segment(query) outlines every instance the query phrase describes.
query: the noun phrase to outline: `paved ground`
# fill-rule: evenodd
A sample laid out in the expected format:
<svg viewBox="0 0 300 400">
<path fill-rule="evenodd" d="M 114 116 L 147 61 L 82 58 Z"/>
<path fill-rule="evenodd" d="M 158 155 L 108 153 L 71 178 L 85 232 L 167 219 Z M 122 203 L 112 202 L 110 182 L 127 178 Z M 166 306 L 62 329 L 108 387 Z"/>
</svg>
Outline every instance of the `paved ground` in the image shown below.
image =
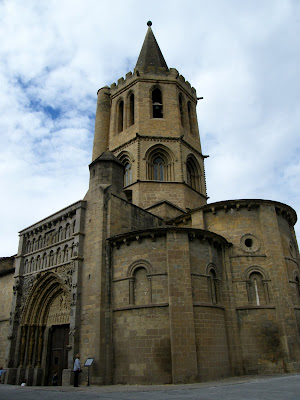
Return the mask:
<svg viewBox="0 0 300 400">
<path fill-rule="evenodd" d="M 300 400 L 300 374 L 288 374 L 284 375 L 234 378 L 219 381 L 187 385 L 127 386 L 129 385 L 103 386 L 82 386 L 78 388 L 68 387 L 24 387 L 9 385 L 0 385 L 0 399 L 7 400 L 78 400 L 94 400 L 98 399 L 113 400 L 185 400 L 183 399 L 193 400 Z"/>
</svg>

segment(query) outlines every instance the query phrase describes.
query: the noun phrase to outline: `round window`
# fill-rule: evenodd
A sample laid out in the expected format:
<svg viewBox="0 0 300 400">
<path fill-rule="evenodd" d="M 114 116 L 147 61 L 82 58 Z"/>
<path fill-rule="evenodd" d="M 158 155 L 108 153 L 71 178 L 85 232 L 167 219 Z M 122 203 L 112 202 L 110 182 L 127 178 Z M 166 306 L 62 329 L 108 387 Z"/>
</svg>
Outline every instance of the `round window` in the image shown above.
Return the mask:
<svg viewBox="0 0 300 400">
<path fill-rule="evenodd" d="M 245 251 L 249 253 L 250 252 L 254 252 L 258 251 L 260 247 L 260 243 L 257 237 L 251 234 L 247 234 L 243 235 L 240 242 L 241 244 L 241 248 Z"/>
</svg>

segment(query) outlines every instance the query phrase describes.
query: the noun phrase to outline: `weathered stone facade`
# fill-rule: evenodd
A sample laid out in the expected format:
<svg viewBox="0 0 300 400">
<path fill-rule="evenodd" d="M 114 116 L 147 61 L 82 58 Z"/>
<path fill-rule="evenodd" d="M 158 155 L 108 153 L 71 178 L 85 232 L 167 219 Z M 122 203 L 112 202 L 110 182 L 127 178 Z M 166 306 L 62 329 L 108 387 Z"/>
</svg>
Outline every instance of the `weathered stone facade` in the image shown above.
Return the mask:
<svg viewBox="0 0 300 400">
<path fill-rule="evenodd" d="M 80 352 L 82 360 L 92 356 L 91 382 L 95 384 L 184 383 L 255 373 L 293 372 L 300 370 L 299 334 L 300 330 L 300 259 L 294 229 L 297 217 L 293 209 L 284 204 L 260 199 L 223 201 L 207 205 L 203 154 L 201 148 L 196 113 L 197 96 L 194 88 L 173 68 L 169 69 L 160 51 L 150 25 L 134 71 L 114 84 L 98 91 L 94 142 L 89 189 L 84 199 L 21 231 L 18 254 L 14 257 L 0 260 L 0 286 L 6 298 L 0 315 L 0 363 L 8 369 L 5 379 L 7 383 L 18 384 L 25 378 L 30 385 L 48 385 L 54 371 L 58 371 L 63 385 L 72 383 L 72 367 L 75 354 Z"/>
</svg>

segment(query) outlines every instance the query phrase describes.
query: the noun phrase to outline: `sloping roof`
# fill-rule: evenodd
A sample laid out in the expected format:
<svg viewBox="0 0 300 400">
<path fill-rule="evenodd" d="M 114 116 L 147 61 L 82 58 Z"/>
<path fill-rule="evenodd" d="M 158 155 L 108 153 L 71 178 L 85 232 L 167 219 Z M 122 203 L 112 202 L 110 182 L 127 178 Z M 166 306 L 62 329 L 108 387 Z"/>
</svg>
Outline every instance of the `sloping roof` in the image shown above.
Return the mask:
<svg viewBox="0 0 300 400">
<path fill-rule="evenodd" d="M 90 164 L 90 167 L 96 163 L 100 161 L 112 161 L 118 164 L 123 165 L 121 161 L 115 156 L 114 155 L 111 151 L 108 150 L 104 152 Z"/>
<path fill-rule="evenodd" d="M 144 69 L 149 67 L 160 68 L 164 68 L 169 69 L 164 58 L 157 42 L 151 28 L 152 23 L 149 21 L 147 24 L 148 28 L 143 45 L 138 58 L 135 69 L 139 68 Z"/>
</svg>

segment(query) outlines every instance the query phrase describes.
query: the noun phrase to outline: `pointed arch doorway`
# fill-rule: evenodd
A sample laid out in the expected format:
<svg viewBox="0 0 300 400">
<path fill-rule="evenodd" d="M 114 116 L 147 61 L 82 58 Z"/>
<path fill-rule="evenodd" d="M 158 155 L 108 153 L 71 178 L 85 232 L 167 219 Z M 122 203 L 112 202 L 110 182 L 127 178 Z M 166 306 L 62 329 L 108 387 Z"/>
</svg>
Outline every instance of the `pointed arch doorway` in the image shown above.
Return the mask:
<svg viewBox="0 0 300 400">
<path fill-rule="evenodd" d="M 59 385 L 62 381 L 62 370 L 68 368 L 68 354 L 70 323 L 70 308 L 71 298 L 70 291 L 65 282 L 58 274 L 52 272 L 40 275 L 32 286 L 23 313 L 21 323 L 21 332 L 19 346 L 19 368 L 24 371 L 25 376 L 29 385 L 51 385 L 53 375 L 56 371 L 59 376 Z"/>
</svg>

